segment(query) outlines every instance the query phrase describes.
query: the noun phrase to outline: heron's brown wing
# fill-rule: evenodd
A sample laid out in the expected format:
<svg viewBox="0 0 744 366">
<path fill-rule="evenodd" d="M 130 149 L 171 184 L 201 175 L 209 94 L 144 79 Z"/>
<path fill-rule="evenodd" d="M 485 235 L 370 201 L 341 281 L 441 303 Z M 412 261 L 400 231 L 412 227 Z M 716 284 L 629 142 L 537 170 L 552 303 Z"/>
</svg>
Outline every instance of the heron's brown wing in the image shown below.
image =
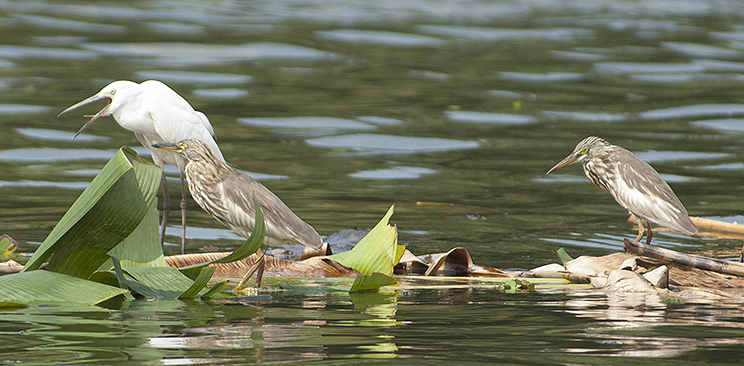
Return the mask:
<svg viewBox="0 0 744 366">
<path fill-rule="evenodd" d="M 243 227 L 253 229 L 255 220 L 255 208 L 253 202 L 254 193 L 257 198 L 263 212 L 266 225 L 267 244 L 278 245 L 289 243 L 298 243 L 318 249 L 322 244 L 322 240 L 317 232 L 289 209 L 283 201 L 267 188 L 246 174 L 235 169 L 221 184 L 228 206 L 229 225 L 235 230 L 234 226 Z"/>
<path fill-rule="evenodd" d="M 616 200 L 633 213 L 644 217 L 657 224 L 675 229 L 690 235 L 695 235 L 697 230 L 689 218 L 686 210 L 673 191 L 656 170 L 634 154 L 624 149 L 619 149 L 613 156 L 621 178 L 613 182 L 617 185 L 613 191 Z"/>
</svg>

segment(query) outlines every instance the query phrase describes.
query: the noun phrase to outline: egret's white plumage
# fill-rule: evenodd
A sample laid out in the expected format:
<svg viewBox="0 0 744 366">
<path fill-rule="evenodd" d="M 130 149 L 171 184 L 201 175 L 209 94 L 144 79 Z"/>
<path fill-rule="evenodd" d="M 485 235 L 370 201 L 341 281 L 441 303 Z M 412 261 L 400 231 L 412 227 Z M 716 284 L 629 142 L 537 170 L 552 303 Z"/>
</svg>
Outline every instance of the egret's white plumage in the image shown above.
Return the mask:
<svg viewBox="0 0 744 366">
<path fill-rule="evenodd" d="M 166 163 L 176 166 L 181 173 L 182 187 L 182 199 L 181 203 L 182 217 L 182 251 L 184 250 L 186 201 L 185 197 L 184 172 L 187 162 L 182 156 L 173 152 L 155 148 L 151 145 L 162 143 L 172 143 L 191 138 L 202 140 L 214 153 L 217 158 L 224 161 L 222 154 L 213 137 L 214 131 L 206 116 L 201 112 L 195 110 L 184 98 L 160 81 L 150 80 L 138 84 L 132 81 L 120 80 L 109 84 L 96 94 L 62 111 L 60 115 L 87 104 L 102 100 L 108 100 L 107 105 L 92 117 L 78 132 L 80 133 L 98 118 L 111 115 L 120 126 L 133 132 L 140 143 L 150 150 L 154 163 L 162 168 Z M 164 175 L 163 177 L 164 209 L 163 226 L 161 232 L 161 241 L 164 235 L 170 201 Z"/>
<path fill-rule="evenodd" d="M 600 138 L 592 136 L 584 139 L 577 145 L 572 153 L 548 171 L 548 174 L 565 166 L 581 161 L 586 175 L 592 182 L 609 192 L 617 202 L 635 216 L 639 225 L 639 232 L 636 242 L 644 235 L 644 228 L 648 230 L 646 243 L 650 243 L 652 234 L 648 222 L 652 222 L 681 232 L 687 235 L 693 236 L 697 234 L 697 229 L 689 218 L 687 211 L 669 186 L 658 173 L 648 164 L 631 152 L 621 147 L 613 145 Z"/>
</svg>

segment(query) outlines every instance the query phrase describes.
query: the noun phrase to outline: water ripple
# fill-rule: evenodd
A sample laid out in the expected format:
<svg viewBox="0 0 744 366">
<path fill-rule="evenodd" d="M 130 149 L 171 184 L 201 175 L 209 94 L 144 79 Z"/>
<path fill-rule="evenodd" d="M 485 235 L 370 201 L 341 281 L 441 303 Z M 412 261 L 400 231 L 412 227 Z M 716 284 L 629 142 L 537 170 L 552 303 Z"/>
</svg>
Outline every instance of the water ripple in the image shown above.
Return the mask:
<svg viewBox="0 0 744 366">
<path fill-rule="evenodd" d="M 543 111 L 542 113 L 553 120 L 567 120 L 587 122 L 621 122 L 627 120 L 630 114 L 592 113 L 594 112 L 577 112 L 555 111 Z"/>
<path fill-rule="evenodd" d="M 356 119 L 360 121 L 377 125 L 402 125 L 403 121 L 397 119 L 384 117 L 372 116 L 361 116 L 356 118 Z"/>
<path fill-rule="evenodd" d="M 75 136 L 75 133 L 50 129 L 24 128 L 19 128 L 15 130 L 24 136 L 43 140 L 64 141 L 72 141 Z M 110 138 L 86 134 L 80 134 L 74 139 L 77 141 L 99 141 L 108 140 Z"/>
<path fill-rule="evenodd" d="M 690 118 L 713 117 L 721 116 L 724 117 L 738 115 L 744 115 L 744 104 L 704 104 L 700 105 L 693 105 L 660 109 L 639 113 L 639 117 L 646 119 L 669 119 Z"/>
<path fill-rule="evenodd" d="M 440 138 L 414 137 L 395 136 L 391 135 L 363 134 L 347 135 L 335 136 L 307 139 L 307 143 L 313 146 L 328 148 L 345 148 L 356 151 L 372 151 L 390 153 L 406 153 L 429 152 L 437 152 L 464 149 L 471 149 L 481 147 L 478 143 L 474 141 L 446 139 Z"/>
<path fill-rule="evenodd" d="M 0 45 L 0 57 L 11 58 L 35 58 L 56 59 L 79 60 L 83 60 L 94 59 L 99 57 L 98 53 L 93 52 L 60 48 L 49 48 L 7 45 Z"/>
<path fill-rule="evenodd" d="M 693 58 L 708 58 L 739 59 L 744 55 L 742 52 L 726 48 L 711 45 L 707 45 L 695 43 L 679 42 L 661 42 L 660 44 L 662 48 Z"/>
<path fill-rule="evenodd" d="M 729 131 L 744 132 L 744 119 L 715 119 L 713 120 L 708 120 L 692 122 L 690 124 L 694 126 L 706 127 L 709 128 L 722 131 Z"/>
<path fill-rule="evenodd" d="M 168 82 L 194 83 L 205 84 L 244 84 L 251 81 L 252 77 L 247 75 L 214 73 L 183 71 L 174 71 L 153 70 L 149 71 L 140 71 L 136 73 L 139 78 L 146 79 L 153 79 Z"/>
<path fill-rule="evenodd" d="M 101 24 L 63 19 L 37 15 L 14 15 L 13 17 L 33 26 L 59 30 L 70 31 L 82 33 L 91 33 L 98 34 L 102 33 L 107 34 L 121 34 L 126 32 L 127 28 L 123 26 L 105 24 Z"/>
<path fill-rule="evenodd" d="M 321 31 L 315 32 L 322 38 L 351 43 L 362 43 L 388 46 L 403 47 L 432 47 L 444 45 L 447 41 L 432 37 L 420 35 L 386 31 L 377 31 L 350 29 L 337 29 L 339 30 Z"/>
<path fill-rule="evenodd" d="M 348 175 L 354 178 L 380 180 L 388 179 L 392 180 L 397 179 L 414 179 L 419 178 L 424 175 L 435 174 L 438 170 L 420 167 L 399 166 L 391 168 L 361 171 L 354 173 Z"/>
<path fill-rule="evenodd" d="M 647 151 L 643 152 L 636 152 L 635 154 L 643 160 L 647 162 L 673 161 L 696 160 L 702 160 L 726 158 L 733 157 L 733 154 L 723 153 L 690 152 L 686 151 Z"/>
<path fill-rule="evenodd" d="M 163 43 L 91 43 L 80 46 L 86 49 L 110 56 L 121 57 L 138 57 L 147 58 L 156 63 L 170 65 L 191 65 L 263 60 L 298 60 L 307 61 L 339 58 L 336 54 L 306 47 L 279 43 L 252 43 L 236 45 L 177 43 L 161 42 Z M 0 57 L 4 49 L 0 47 Z"/>
<path fill-rule="evenodd" d="M 586 78 L 585 74 L 562 72 L 532 73 L 517 72 L 499 72 L 498 76 L 504 79 L 526 82 L 568 82 L 581 81 Z"/>
<path fill-rule="evenodd" d="M 36 114 L 50 112 L 51 108 L 46 106 L 30 105 L 8 104 L 0 104 L 0 115 L 30 114 Z"/>
<path fill-rule="evenodd" d="M 537 119 L 531 116 L 511 114 L 467 111 L 446 111 L 445 113 L 448 119 L 458 122 L 480 123 L 503 124 L 525 124 L 536 123 Z"/>
<path fill-rule="evenodd" d="M 372 130 L 378 127 L 365 123 L 347 119 L 327 117 L 278 117 L 276 118 L 239 118 L 237 121 L 243 124 L 262 127 L 267 127 L 285 129 L 304 129 L 327 130 L 327 132 L 331 132 L 339 130 Z"/>
<path fill-rule="evenodd" d="M 72 160 L 83 160 L 87 159 L 100 160 L 109 160 L 115 152 L 111 151 L 90 149 L 67 149 L 45 148 L 27 148 L 25 149 L 17 149 L 0 151 L 0 160 L 11 161 L 49 161 Z"/>
<path fill-rule="evenodd" d="M 697 64 L 675 63 L 647 63 L 625 62 L 604 62 L 602 63 L 597 63 L 593 65 L 594 71 L 598 73 L 621 74 L 653 73 L 657 74 L 666 73 L 681 73 L 704 72 L 706 67 Z"/>
<path fill-rule="evenodd" d="M 0 181 L 0 188 L 13 187 L 40 188 L 52 188 L 75 189 L 83 189 L 87 188 L 90 182 L 63 182 L 41 181 L 23 180 L 14 182 L 4 181 Z"/>
<path fill-rule="evenodd" d="M 594 36 L 594 31 L 586 29 L 576 28 L 558 28 L 536 29 L 515 29 L 497 28 L 477 27 L 438 25 L 420 25 L 415 27 L 420 32 L 468 39 L 475 41 L 494 41 L 528 39 L 536 39 L 566 42 L 572 42 Z"/>
<path fill-rule="evenodd" d="M 223 88 L 219 89 L 197 89 L 192 91 L 192 94 L 198 97 L 212 99 L 219 99 L 224 100 L 231 99 L 235 99 L 247 97 L 250 93 L 244 90 L 232 88 Z"/>
</svg>

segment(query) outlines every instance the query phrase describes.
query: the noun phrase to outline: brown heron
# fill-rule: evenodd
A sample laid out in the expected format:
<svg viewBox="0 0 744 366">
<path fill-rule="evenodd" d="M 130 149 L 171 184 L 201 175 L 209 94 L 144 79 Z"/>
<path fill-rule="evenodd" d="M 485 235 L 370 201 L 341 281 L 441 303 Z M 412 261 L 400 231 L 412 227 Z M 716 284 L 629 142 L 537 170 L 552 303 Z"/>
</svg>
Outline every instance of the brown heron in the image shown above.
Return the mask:
<svg viewBox="0 0 744 366">
<path fill-rule="evenodd" d="M 315 229 L 301 219 L 287 207 L 285 203 L 267 188 L 245 173 L 221 161 L 203 141 L 196 139 L 188 139 L 175 143 L 162 143 L 152 145 L 157 148 L 176 152 L 188 160 L 184 171 L 192 197 L 205 211 L 243 237 L 249 238 L 255 224 L 255 210 L 253 198 L 254 194 L 261 206 L 266 226 L 265 244 L 273 246 L 287 244 L 301 244 L 314 249 L 320 249 L 323 243 L 322 239 Z M 261 279 L 265 260 L 260 248 L 258 252 L 256 287 L 260 287 Z"/>
<path fill-rule="evenodd" d="M 688 235 L 693 236 L 697 234 L 697 229 L 691 221 L 685 208 L 665 181 L 651 166 L 629 151 L 621 147 L 613 145 L 598 137 L 590 136 L 578 143 L 573 152 L 550 169 L 546 174 L 549 174 L 565 166 L 581 161 L 586 175 L 594 184 L 608 191 L 619 204 L 628 210 L 635 218 L 638 224 L 638 235 L 635 240 L 639 241 L 646 232 L 647 244 L 651 243 L 652 233 L 649 221 L 670 228 Z"/>
</svg>

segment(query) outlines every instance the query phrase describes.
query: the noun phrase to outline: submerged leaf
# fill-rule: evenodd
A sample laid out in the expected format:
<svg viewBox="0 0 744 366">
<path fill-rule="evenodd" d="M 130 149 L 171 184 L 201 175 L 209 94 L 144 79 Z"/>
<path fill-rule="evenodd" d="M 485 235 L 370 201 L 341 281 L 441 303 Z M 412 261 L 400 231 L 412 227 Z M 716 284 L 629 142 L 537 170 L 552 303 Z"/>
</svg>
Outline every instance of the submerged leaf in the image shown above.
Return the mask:
<svg viewBox="0 0 744 366">
<path fill-rule="evenodd" d="M 384 286 L 388 286 L 396 284 L 396 282 L 392 277 L 385 275 L 381 273 L 374 273 L 370 275 L 361 275 L 355 278 L 354 282 L 349 292 L 353 293 L 364 292 L 374 292 L 378 291 L 380 287 Z"/>
<path fill-rule="evenodd" d="M 387 224 L 394 211 L 394 206 L 391 206 L 387 213 L 373 229 L 352 249 L 346 252 L 331 255 L 330 258 L 344 265 L 355 269 L 364 274 L 371 274 L 377 272 L 390 276 L 393 274 L 393 268 L 403 254 L 404 249 L 400 249 L 397 243 L 397 231 L 395 226 Z"/>
</svg>

